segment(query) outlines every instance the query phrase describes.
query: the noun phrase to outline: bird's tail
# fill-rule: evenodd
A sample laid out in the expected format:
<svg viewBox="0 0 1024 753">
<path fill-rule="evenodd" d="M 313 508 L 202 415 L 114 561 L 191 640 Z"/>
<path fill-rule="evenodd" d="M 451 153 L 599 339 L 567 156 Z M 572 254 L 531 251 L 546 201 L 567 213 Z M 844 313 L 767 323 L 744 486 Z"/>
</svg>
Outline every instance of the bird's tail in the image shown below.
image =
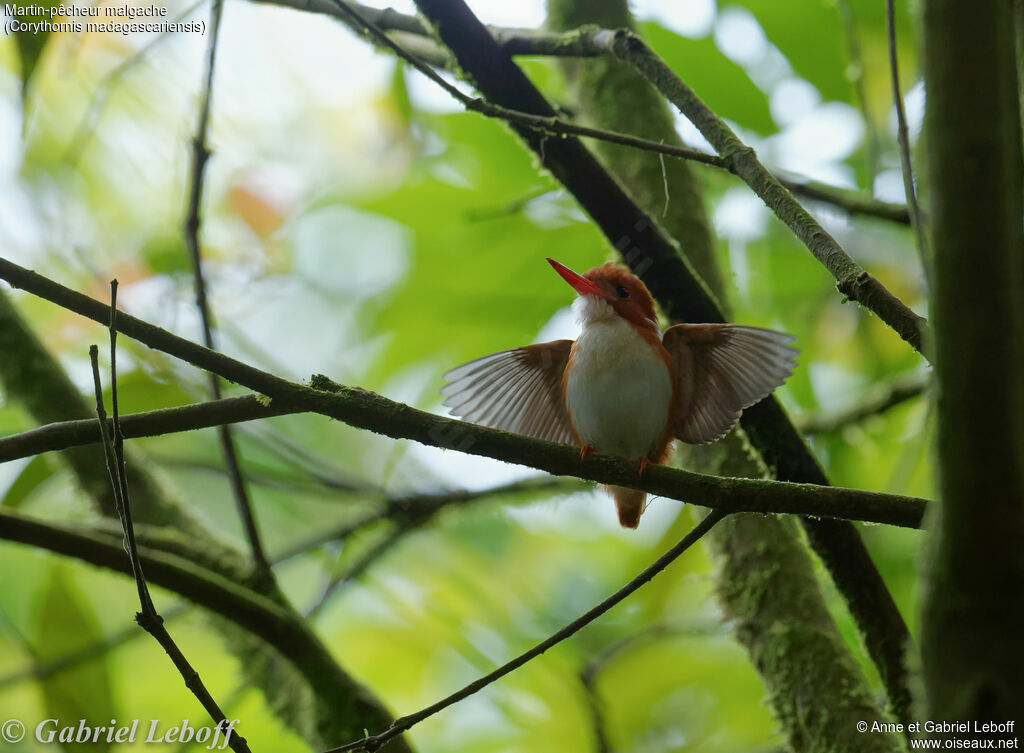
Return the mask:
<svg viewBox="0 0 1024 753">
<path fill-rule="evenodd" d="M 613 498 L 617 508 L 620 524 L 627 528 L 637 528 L 642 514 L 645 508 L 646 492 L 624 487 L 614 486 L 607 486 L 606 488 Z"/>
</svg>

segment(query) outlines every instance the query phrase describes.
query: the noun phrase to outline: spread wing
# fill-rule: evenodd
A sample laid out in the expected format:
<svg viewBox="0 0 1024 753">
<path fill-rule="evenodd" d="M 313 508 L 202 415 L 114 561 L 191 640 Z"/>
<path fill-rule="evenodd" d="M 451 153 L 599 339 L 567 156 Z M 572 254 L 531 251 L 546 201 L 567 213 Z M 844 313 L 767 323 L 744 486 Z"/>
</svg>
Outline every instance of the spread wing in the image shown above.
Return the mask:
<svg viewBox="0 0 1024 753">
<path fill-rule="evenodd" d="M 757 403 L 785 381 L 796 365 L 795 358 L 799 351 L 787 345 L 796 338 L 786 334 L 765 329 L 727 324 L 711 324 L 693 325 L 681 324 L 669 328 L 664 334 L 663 344 L 675 362 L 677 385 L 676 414 L 673 421 L 673 434 L 681 440 L 695 444 L 709 443 L 723 437 L 738 420 L 743 409 Z"/>
<path fill-rule="evenodd" d="M 572 340 L 559 340 L 504 351 L 479 358 L 444 374 L 447 383 L 441 392 L 451 413 L 468 421 L 541 439 L 569 444 L 576 442 L 564 403 L 562 381 L 572 344 Z"/>
</svg>

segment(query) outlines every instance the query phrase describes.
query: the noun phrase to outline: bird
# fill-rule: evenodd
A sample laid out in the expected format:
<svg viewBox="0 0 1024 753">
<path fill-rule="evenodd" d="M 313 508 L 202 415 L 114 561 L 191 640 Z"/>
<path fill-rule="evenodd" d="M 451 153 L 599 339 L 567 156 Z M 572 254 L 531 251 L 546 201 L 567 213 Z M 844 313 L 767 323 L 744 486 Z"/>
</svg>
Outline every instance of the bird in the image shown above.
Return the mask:
<svg viewBox="0 0 1024 753">
<path fill-rule="evenodd" d="M 441 393 L 451 414 L 477 424 L 580 447 L 583 459 L 593 450 L 639 460 L 640 477 L 650 463 L 665 463 L 674 439 L 697 445 L 719 441 L 737 422 L 743 410 L 765 398 L 792 374 L 799 351 L 789 345 L 795 337 L 769 329 L 725 323 L 677 324 L 660 331 L 653 299 L 644 283 L 626 269 L 609 262 L 581 274 L 548 257 L 550 265 L 578 294 L 572 306 L 581 326 L 579 337 L 518 347 L 478 358 L 447 372 Z M 621 486 L 608 486 L 623 528 L 637 528 L 645 508 L 646 492 Z"/>
</svg>

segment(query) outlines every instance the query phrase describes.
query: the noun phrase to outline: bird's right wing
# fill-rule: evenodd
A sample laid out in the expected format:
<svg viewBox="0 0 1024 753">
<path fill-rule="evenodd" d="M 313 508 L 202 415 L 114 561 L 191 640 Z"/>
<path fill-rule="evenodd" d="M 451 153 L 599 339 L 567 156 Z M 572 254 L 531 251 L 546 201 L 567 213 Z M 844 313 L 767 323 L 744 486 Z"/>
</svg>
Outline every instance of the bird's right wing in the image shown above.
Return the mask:
<svg viewBox="0 0 1024 753">
<path fill-rule="evenodd" d="M 574 442 L 574 436 L 564 402 L 562 382 L 572 344 L 572 340 L 560 340 L 503 351 L 482 357 L 454 369 L 444 375 L 447 383 L 441 392 L 451 413 L 468 421 L 541 439 L 569 444 Z"/>
</svg>

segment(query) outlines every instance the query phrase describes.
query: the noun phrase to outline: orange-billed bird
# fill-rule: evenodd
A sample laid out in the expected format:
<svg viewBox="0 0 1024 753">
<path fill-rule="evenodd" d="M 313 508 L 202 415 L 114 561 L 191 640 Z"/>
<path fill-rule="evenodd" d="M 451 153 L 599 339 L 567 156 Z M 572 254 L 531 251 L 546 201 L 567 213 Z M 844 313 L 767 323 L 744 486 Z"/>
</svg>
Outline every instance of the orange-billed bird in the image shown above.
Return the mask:
<svg viewBox="0 0 1024 753">
<path fill-rule="evenodd" d="M 477 423 L 541 439 L 580 445 L 583 458 L 592 450 L 639 459 L 641 475 L 649 462 L 661 463 L 667 458 L 673 438 L 697 445 L 720 440 L 738 420 L 743 409 L 757 403 L 785 381 L 792 372 L 798 351 L 788 345 L 794 337 L 767 329 L 729 324 L 678 324 L 661 333 L 657 323 L 653 300 L 642 280 L 610 262 L 580 275 L 550 258 L 549 263 L 579 294 L 574 306 L 583 329 L 577 341 L 561 340 L 511 349 L 479 358 L 448 372 L 442 393 L 452 414 Z M 610 485 L 622 526 L 636 528 L 644 511 L 645 492 Z"/>
</svg>

